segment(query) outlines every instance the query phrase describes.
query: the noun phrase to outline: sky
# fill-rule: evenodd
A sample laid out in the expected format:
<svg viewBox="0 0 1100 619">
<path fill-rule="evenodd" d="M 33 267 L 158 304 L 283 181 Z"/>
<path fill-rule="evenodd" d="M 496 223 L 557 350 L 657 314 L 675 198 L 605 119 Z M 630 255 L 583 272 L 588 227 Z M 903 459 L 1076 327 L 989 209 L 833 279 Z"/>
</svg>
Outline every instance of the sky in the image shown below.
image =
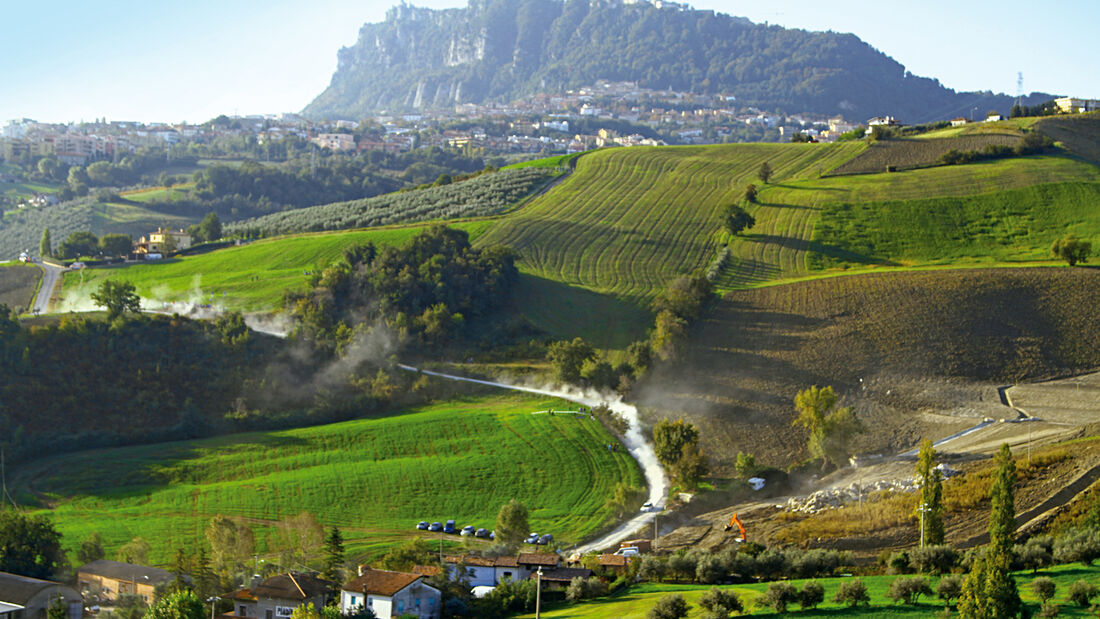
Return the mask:
<svg viewBox="0 0 1100 619">
<path fill-rule="evenodd" d="M 241 115 L 299 111 L 327 86 L 335 69 L 338 48 L 354 44 L 361 24 L 382 21 L 395 0 L 238 0 L 3 0 L 0 29 L 0 122 L 25 117 L 45 122 L 76 122 L 96 119 L 201 123 L 220 114 Z M 830 0 L 694 0 L 692 6 L 788 27 L 853 33 L 917 75 L 938 78 L 945 86 L 959 90 L 986 90 L 1016 94 L 1018 73 L 1023 72 L 1024 90 L 1100 99 L 1100 47 L 1093 42 L 1100 20 L 1100 3 L 1095 0 L 1050 0 L 1046 2 L 942 0 Z M 433 8 L 463 7 L 466 0 L 416 0 L 411 4 Z"/>
</svg>

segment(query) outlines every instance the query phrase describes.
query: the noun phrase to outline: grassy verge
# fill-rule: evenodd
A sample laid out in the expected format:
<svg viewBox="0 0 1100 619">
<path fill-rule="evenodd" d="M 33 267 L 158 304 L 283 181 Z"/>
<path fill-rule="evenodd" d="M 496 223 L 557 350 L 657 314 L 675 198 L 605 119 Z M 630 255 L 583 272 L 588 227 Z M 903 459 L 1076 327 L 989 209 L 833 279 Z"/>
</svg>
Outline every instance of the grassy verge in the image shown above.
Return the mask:
<svg viewBox="0 0 1100 619">
<path fill-rule="evenodd" d="M 193 441 L 89 451 L 40 460 L 17 471 L 9 485 L 24 504 L 36 500 L 51 507 L 51 514 L 70 550 L 94 530 L 102 535 L 109 553 L 136 535 L 153 542 L 152 562 L 167 563 L 176 548 L 196 548 L 211 517 L 220 514 L 245 519 L 254 529 L 260 554 L 272 551 L 276 521 L 307 511 L 325 526 L 341 526 L 352 557 L 377 556 L 392 545 L 422 534 L 435 541 L 439 536 L 415 531 L 417 521 L 457 519 L 459 523 L 492 528 L 500 505 L 515 497 L 530 507 L 533 531 L 552 532 L 558 540 L 580 540 L 601 528 L 612 515 L 604 505 L 617 483 L 643 484 L 637 465 L 624 451 L 610 452 L 603 447 L 612 440 L 599 422 L 575 415 L 531 415 L 532 411 L 569 408 L 560 400 L 522 395 L 504 395 L 460 399 L 417 408 L 398 416 L 361 420 L 286 431 L 240 434 Z"/>
<path fill-rule="evenodd" d="M 707 585 L 643 584 L 631 587 L 618 595 L 571 605 L 560 605 L 542 612 L 542 616 L 547 618 L 568 617 L 580 619 L 643 618 L 662 596 L 673 594 L 682 595 L 693 607 L 687 617 L 695 618 L 704 616 L 697 602 L 712 587 Z M 858 616 L 865 617 L 931 617 L 944 608 L 944 603 L 936 598 L 922 597 L 921 603 L 913 606 L 896 604 L 887 597 L 889 585 L 898 576 L 869 576 L 862 578 L 871 599 L 870 606 L 853 608 L 831 602 L 840 584 L 852 578 L 831 578 L 818 580 L 824 586 L 826 602 L 814 610 L 799 610 L 796 604 L 788 608 L 788 616 L 809 619 L 813 618 Z M 1058 587 L 1053 601 L 1062 605 L 1061 617 L 1092 617 L 1087 609 L 1066 602 L 1066 592 L 1070 584 L 1077 580 L 1095 581 L 1100 574 L 1100 567 L 1091 566 L 1069 565 L 1049 568 L 1036 575 L 1021 573 L 1015 574 L 1021 597 L 1030 611 L 1034 614 L 1039 608 L 1039 601 L 1031 591 L 1030 582 L 1039 576 L 1050 576 Z M 718 588 L 735 591 L 753 616 L 779 616 L 769 609 L 760 609 L 759 604 L 768 586 L 765 582 L 745 585 L 722 586 Z M 801 588 L 806 580 L 788 581 L 797 588 Z M 938 581 L 937 577 L 928 577 L 933 591 Z"/>
</svg>

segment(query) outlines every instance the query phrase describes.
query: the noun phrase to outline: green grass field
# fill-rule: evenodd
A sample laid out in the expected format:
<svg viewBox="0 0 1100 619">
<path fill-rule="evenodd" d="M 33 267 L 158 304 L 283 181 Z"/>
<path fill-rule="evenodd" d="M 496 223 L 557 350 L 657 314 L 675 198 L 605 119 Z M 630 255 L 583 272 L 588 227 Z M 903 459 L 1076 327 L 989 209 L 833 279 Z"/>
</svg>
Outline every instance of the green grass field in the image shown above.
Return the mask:
<svg viewBox="0 0 1100 619">
<path fill-rule="evenodd" d="M 129 234 L 135 241 L 141 236 L 154 231 L 159 227 L 184 228 L 198 222 L 201 218 L 166 214 L 147 208 L 141 203 L 112 202 L 108 203 L 94 202 L 91 207 L 92 211 L 91 232 L 99 236 L 109 233 L 118 233 Z"/>
<path fill-rule="evenodd" d="M 177 198 L 187 197 L 195 184 L 191 182 L 170 187 L 154 187 L 121 193 L 122 197 L 135 202 L 149 202 L 155 200 L 171 200 Z"/>
<path fill-rule="evenodd" d="M 8 485 L 25 504 L 33 495 L 45 501 L 68 549 L 95 530 L 103 536 L 109 557 L 119 545 L 138 535 L 154 544 L 151 561 L 159 565 L 169 561 L 176 547 L 195 549 L 210 518 L 218 514 L 245 519 L 254 529 L 261 555 L 269 551 L 275 521 L 307 511 L 326 527 L 339 526 L 346 536 L 350 557 L 378 556 L 388 547 L 424 534 L 432 542 L 440 536 L 414 530 L 418 520 L 459 522 L 492 529 L 500 505 L 515 497 L 530 508 L 532 530 L 552 533 L 560 541 L 578 541 L 602 529 L 612 515 L 604 505 L 620 480 L 640 487 L 643 483 L 638 467 L 625 451 L 609 452 L 604 446 L 613 440 L 598 421 L 575 415 L 530 414 L 548 408 L 567 410 L 571 405 L 556 399 L 512 394 L 465 398 L 417 408 L 397 416 L 359 420 L 295 430 L 231 435 L 202 440 L 88 451 L 40 460 L 9 474 Z"/>
<path fill-rule="evenodd" d="M 401 244 L 419 232 L 423 226 L 397 226 L 327 234 L 312 234 L 273 238 L 199 255 L 122 266 L 66 273 L 56 311 L 85 308 L 91 294 L 105 278 L 133 282 L 139 295 L 146 299 L 162 301 L 188 301 L 219 304 L 225 308 L 246 311 L 273 311 L 279 307 L 284 290 L 302 289 L 309 277 L 308 273 L 323 269 L 341 256 L 343 250 L 350 245 L 371 241 L 380 244 Z M 472 238 L 478 236 L 490 223 L 481 221 L 460 223 L 454 226 L 466 230 Z"/>
<path fill-rule="evenodd" d="M 624 619 L 643 618 L 662 596 L 673 594 L 682 595 L 693 607 L 687 617 L 696 618 L 704 615 L 697 601 L 713 587 L 706 585 L 648 584 L 635 585 L 617 595 L 572 605 L 559 604 L 555 607 L 549 607 L 541 613 L 545 618 L 608 619 L 619 618 Z M 931 617 L 944 608 L 944 603 L 935 597 L 923 596 L 917 606 L 897 605 L 887 597 L 889 585 L 898 576 L 868 576 L 862 578 L 871 599 L 870 606 L 852 609 L 832 601 L 839 586 L 846 578 L 819 579 L 825 590 L 825 602 L 815 610 L 801 610 L 796 603 L 788 607 L 788 616 L 809 619 L 844 616 L 877 617 Z M 1093 617 L 1088 609 L 1071 604 L 1066 599 L 1066 592 L 1072 582 L 1082 579 L 1094 583 L 1100 575 L 1100 567 L 1092 566 L 1069 565 L 1049 568 L 1036 575 L 1028 573 L 1017 573 L 1016 578 L 1021 598 L 1033 614 L 1039 609 L 1039 601 L 1032 591 L 1029 583 L 1039 576 L 1050 576 L 1058 586 L 1053 601 L 1061 605 L 1061 617 Z M 719 587 L 735 591 L 747 609 L 745 614 L 756 616 L 779 616 L 769 609 L 761 609 L 759 603 L 768 585 L 763 583 Z M 791 584 L 800 589 L 807 580 L 791 580 Z M 935 591 L 938 578 L 929 576 L 929 583 Z M 531 614 L 521 616 L 527 618 L 535 616 Z"/>
<path fill-rule="evenodd" d="M 579 154 L 567 154 L 519 162 L 505 166 L 501 169 L 515 169 L 529 167 L 549 167 L 553 168 L 567 166 L 571 160 L 575 159 L 581 155 Z"/>
<path fill-rule="evenodd" d="M 832 146 L 751 144 L 730 146 L 612 149 L 590 153 L 579 159 L 576 170 L 570 177 L 522 209 L 506 217 L 479 239 L 480 244 L 506 244 L 520 252 L 522 269 L 527 273 L 644 305 L 672 279 L 705 265 L 714 255 L 720 241 L 719 214 L 726 204 L 739 201 L 747 183 L 752 182 L 761 163 L 768 160 L 780 182 L 813 178 L 850 158 L 866 146 L 852 143 Z"/>
</svg>

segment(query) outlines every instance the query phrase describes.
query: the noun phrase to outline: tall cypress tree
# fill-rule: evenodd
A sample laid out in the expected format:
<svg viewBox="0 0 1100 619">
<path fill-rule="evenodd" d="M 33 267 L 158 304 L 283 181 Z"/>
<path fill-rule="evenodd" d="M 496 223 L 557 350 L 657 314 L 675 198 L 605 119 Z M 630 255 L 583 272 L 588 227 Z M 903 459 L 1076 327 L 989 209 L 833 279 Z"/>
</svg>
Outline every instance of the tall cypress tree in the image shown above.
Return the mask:
<svg viewBox="0 0 1100 619">
<path fill-rule="evenodd" d="M 991 492 L 991 509 L 989 529 L 990 541 L 983 556 L 978 560 L 964 582 L 963 592 L 959 604 L 960 616 L 977 619 L 1013 617 L 1018 616 L 1022 606 L 1015 581 L 1011 576 L 1010 569 L 1016 527 L 1014 501 L 1014 485 L 1016 481 L 1016 466 L 1008 445 L 1004 443 L 994 459 L 996 467 Z"/>
<path fill-rule="evenodd" d="M 324 569 L 321 575 L 326 579 L 335 582 L 339 585 L 343 583 L 343 571 L 345 560 L 345 552 L 342 535 L 338 527 L 333 526 L 324 543 Z"/>
<path fill-rule="evenodd" d="M 918 522 L 923 522 L 922 538 L 926 545 L 942 545 L 945 537 L 942 498 L 942 473 L 935 468 L 936 453 L 931 440 L 925 439 L 920 446 L 916 470 L 921 490 L 919 510 L 923 509 L 923 519 L 918 515 Z"/>
<path fill-rule="evenodd" d="M 52 244 L 50 232 L 47 226 L 43 232 L 40 243 L 40 258 L 45 258 L 52 257 L 53 250 L 52 249 Z"/>
</svg>

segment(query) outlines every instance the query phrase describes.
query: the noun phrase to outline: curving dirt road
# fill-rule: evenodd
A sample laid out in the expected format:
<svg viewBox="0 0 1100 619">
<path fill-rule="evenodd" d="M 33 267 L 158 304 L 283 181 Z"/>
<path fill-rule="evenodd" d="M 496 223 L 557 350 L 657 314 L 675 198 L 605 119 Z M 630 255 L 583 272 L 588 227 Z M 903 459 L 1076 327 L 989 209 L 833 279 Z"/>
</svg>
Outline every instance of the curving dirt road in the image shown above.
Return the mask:
<svg viewBox="0 0 1100 619">
<path fill-rule="evenodd" d="M 43 314 L 48 313 L 50 300 L 61 275 L 65 269 L 44 263 L 36 260 L 36 264 L 44 270 L 43 278 L 37 294 L 32 304 L 31 311 L 35 314 Z"/>
<path fill-rule="evenodd" d="M 652 522 L 664 505 L 669 488 L 668 478 L 658 462 L 653 447 L 642 433 L 636 408 L 617 399 L 610 399 L 595 393 L 570 390 L 555 390 L 521 386 L 464 377 L 419 369 L 408 365 L 398 364 L 401 369 L 452 380 L 470 382 L 502 388 L 562 398 L 590 407 L 606 405 L 626 419 L 629 425 L 624 437 L 625 446 L 638 463 L 644 475 L 648 488 L 648 502 L 655 506 L 655 512 L 642 512 L 621 524 L 612 531 L 594 540 L 575 548 L 574 552 L 584 554 L 610 548 L 631 537 L 640 529 Z"/>
</svg>

